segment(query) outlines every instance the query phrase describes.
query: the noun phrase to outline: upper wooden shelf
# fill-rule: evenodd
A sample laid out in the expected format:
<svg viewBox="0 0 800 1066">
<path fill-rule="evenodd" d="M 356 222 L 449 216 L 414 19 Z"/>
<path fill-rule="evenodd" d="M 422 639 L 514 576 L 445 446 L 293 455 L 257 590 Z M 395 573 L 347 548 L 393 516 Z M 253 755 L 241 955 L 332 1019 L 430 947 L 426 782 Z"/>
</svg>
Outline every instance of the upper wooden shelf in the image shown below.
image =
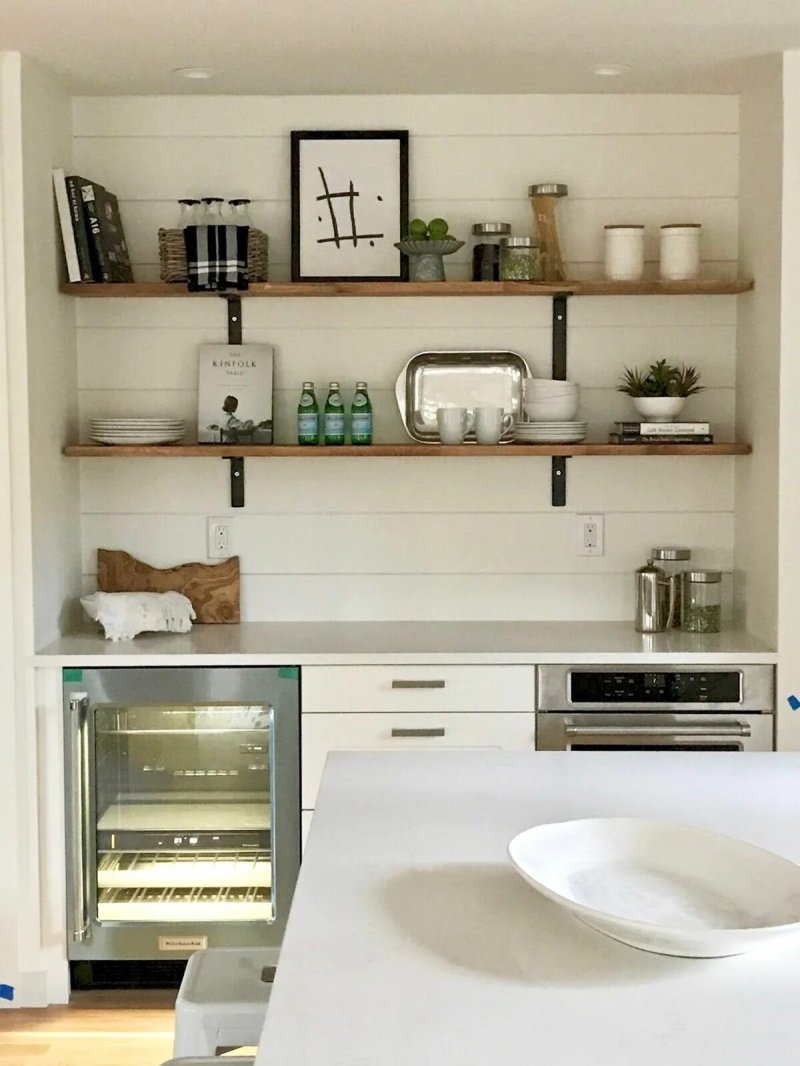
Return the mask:
<svg viewBox="0 0 800 1066">
<path fill-rule="evenodd" d="M 720 295 L 737 294 L 751 290 L 754 284 L 752 280 L 701 280 L 681 282 L 642 281 L 634 282 L 596 280 L 553 283 L 447 281 L 443 282 L 303 282 L 253 283 L 246 291 L 231 290 L 227 293 L 189 292 L 185 285 L 149 282 L 105 284 L 93 283 L 66 283 L 61 286 L 61 292 L 81 297 L 98 298 L 164 298 L 198 298 L 221 295 L 252 297 L 398 297 L 489 296 L 553 296 L 567 294 L 586 296 Z"/>
<path fill-rule="evenodd" d="M 451 446 L 435 444 L 408 443 L 361 446 L 346 445 L 338 446 L 178 444 L 170 445 L 116 445 L 82 444 L 66 446 L 62 451 L 65 456 L 83 458 L 137 458 L 159 457 L 163 458 L 208 457 L 234 458 L 241 457 L 279 458 L 298 457 L 309 458 L 326 457 L 458 457 L 465 458 L 479 456 L 507 457 L 522 456 L 608 456 L 745 455 L 751 452 L 751 445 L 743 443 L 717 443 L 705 445 L 620 445 L 605 443 L 547 444 L 514 444 L 489 446 L 469 444 Z"/>
</svg>

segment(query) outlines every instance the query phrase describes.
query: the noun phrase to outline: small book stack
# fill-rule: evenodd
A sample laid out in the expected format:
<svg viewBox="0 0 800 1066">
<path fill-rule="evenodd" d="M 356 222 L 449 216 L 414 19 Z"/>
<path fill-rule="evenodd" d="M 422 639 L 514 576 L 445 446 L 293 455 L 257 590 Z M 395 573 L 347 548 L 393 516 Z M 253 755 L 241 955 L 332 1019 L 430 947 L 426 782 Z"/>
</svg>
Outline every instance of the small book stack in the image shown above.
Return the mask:
<svg viewBox="0 0 800 1066">
<path fill-rule="evenodd" d="M 53 181 L 66 262 L 68 281 L 73 282 L 133 282 L 133 275 L 117 200 L 115 196 L 96 182 L 74 175 L 65 175 L 63 168 L 54 168 Z"/>
<path fill-rule="evenodd" d="M 614 423 L 615 429 L 610 433 L 609 442 L 616 444 L 683 444 L 696 445 L 713 444 L 714 438 L 710 431 L 710 424 L 706 422 L 675 422 L 667 423 L 619 421 Z"/>
</svg>

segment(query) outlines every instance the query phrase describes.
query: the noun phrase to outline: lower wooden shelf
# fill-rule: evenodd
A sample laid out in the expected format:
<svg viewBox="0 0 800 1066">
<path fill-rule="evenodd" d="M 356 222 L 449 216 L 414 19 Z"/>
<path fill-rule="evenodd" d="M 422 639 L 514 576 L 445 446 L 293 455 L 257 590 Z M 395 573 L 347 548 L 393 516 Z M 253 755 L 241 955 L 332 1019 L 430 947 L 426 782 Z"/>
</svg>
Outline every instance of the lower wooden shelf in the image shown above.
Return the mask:
<svg viewBox="0 0 800 1066">
<path fill-rule="evenodd" d="M 63 450 L 64 456 L 78 458 L 226 458 L 249 457 L 272 458 L 415 457 L 504 457 L 653 456 L 747 455 L 752 451 L 751 445 L 744 443 L 629 445 L 584 442 L 576 444 L 525 444 L 517 443 L 488 446 L 469 444 L 451 446 L 436 444 L 380 444 L 368 446 L 228 445 L 203 444 L 143 445 L 112 445 L 84 444 L 68 445 Z"/>
</svg>

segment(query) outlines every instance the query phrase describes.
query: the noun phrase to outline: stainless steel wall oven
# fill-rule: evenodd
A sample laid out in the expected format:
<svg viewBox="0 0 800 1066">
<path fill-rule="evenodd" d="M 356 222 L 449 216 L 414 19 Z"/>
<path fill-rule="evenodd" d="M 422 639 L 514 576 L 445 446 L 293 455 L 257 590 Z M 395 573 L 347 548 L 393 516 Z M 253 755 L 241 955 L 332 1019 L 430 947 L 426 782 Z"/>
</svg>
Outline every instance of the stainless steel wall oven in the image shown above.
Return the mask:
<svg viewBox="0 0 800 1066">
<path fill-rule="evenodd" d="M 145 668 L 65 670 L 64 676 L 67 819 L 67 894 L 70 960 L 132 960 L 183 959 L 200 947 L 250 945 L 279 948 L 299 867 L 299 684 L 297 668 Z"/>
<path fill-rule="evenodd" d="M 599 751 L 625 750 L 769 751 L 774 749 L 774 671 L 771 665 L 715 666 L 646 665 L 624 666 L 539 666 L 537 674 L 536 747 L 541 750 Z"/>
</svg>

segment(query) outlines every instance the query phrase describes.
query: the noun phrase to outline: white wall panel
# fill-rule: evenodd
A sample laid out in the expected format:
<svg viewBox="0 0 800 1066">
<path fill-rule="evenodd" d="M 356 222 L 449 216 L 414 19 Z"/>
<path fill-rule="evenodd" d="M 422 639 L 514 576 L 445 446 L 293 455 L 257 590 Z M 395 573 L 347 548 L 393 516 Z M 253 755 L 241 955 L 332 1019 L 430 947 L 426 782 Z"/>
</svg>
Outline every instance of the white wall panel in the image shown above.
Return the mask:
<svg viewBox="0 0 800 1066">
<path fill-rule="evenodd" d="M 295 459 L 247 461 L 246 511 L 229 508 L 227 464 L 218 460 L 81 462 L 84 568 L 90 588 L 97 546 L 124 548 L 160 566 L 205 556 L 207 515 L 230 515 L 232 548 L 242 559 L 245 619 L 538 618 L 630 618 L 633 571 L 653 544 L 671 542 L 694 546 L 698 563 L 732 568 L 733 460 L 704 457 L 570 460 L 566 509 L 550 508 L 550 461 L 507 456 L 484 460 Z M 569 182 L 571 196 L 559 206 L 562 239 L 573 277 L 599 275 L 604 223 L 637 221 L 647 226 L 648 274 L 655 270 L 659 224 L 690 219 L 703 223 L 704 275 L 735 275 L 738 238 L 738 102 L 731 97 L 470 97 L 246 98 L 85 98 L 74 101 L 75 166 L 119 193 L 138 277 L 157 277 L 157 227 L 174 223 L 176 198 L 190 193 L 251 196 L 254 220 L 269 232 L 272 278 L 286 278 L 289 271 L 288 130 L 295 128 L 410 128 L 412 213 L 445 216 L 463 236 L 475 220 L 503 217 L 523 232 L 531 225 L 526 185 L 543 177 Z M 550 376 L 550 301 L 543 299 L 317 299 L 248 300 L 244 305 L 245 340 L 274 344 L 276 439 L 292 442 L 299 383 L 312 378 L 323 395 L 329 379 L 370 382 L 378 441 L 405 440 L 393 393 L 397 373 L 415 351 L 446 348 L 506 348 L 523 354 L 537 375 Z M 622 369 L 663 357 L 697 364 L 708 390 L 687 404 L 686 416 L 711 419 L 718 439 L 733 437 L 737 301 L 734 297 L 575 298 L 570 302 L 569 375 L 583 387 L 582 409 L 593 439 L 604 440 L 612 419 L 632 416 L 632 403 L 615 389 Z M 95 414 L 174 414 L 195 422 L 197 345 L 226 340 L 224 309 L 217 300 L 77 300 L 81 426 Z M 606 514 L 606 555 L 595 559 L 573 555 L 574 512 Z M 468 276 L 468 248 L 447 263 L 450 277 Z"/>
<path fill-rule="evenodd" d="M 516 514 L 551 513 L 548 460 L 508 456 L 500 458 L 451 459 L 299 458 L 246 460 L 247 514 L 446 514 L 463 512 Z M 698 455 L 676 458 L 576 459 L 568 464 L 568 512 L 645 512 L 649 513 L 730 511 L 735 459 Z M 81 495 L 84 514 L 128 514 L 237 515 L 227 504 L 229 465 L 219 459 L 169 460 L 81 460 Z"/>
<path fill-rule="evenodd" d="M 387 128 L 405 124 L 418 135 L 449 136 L 469 134 L 513 137 L 521 132 L 570 136 L 578 134 L 685 133 L 738 133 L 738 99 L 732 96 L 646 95 L 524 95 L 350 96 L 228 97 L 203 94 L 195 97 L 185 95 L 133 97 L 78 97 L 73 102 L 73 122 L 76 137 L 105 137 L 123 135 L 128 137 L 229 136 L 233 128 L 242 137 L 277 136 L 289 129 Z"/>
</svg>

